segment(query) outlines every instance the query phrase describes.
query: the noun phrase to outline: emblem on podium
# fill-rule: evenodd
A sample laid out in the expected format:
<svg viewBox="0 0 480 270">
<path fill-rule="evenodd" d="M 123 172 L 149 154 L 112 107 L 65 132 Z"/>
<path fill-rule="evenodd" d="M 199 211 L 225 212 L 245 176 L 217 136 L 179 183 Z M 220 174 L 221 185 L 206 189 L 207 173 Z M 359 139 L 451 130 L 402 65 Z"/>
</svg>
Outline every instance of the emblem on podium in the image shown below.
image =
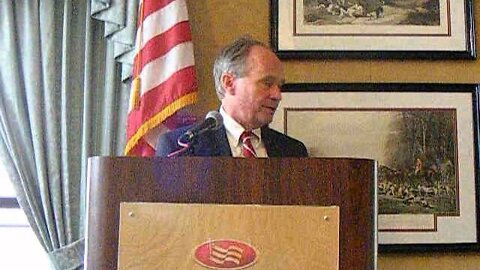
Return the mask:
<svg viewBox="0 0 480 270">
<path fill-rule="evenodd" d="M 199 245 L 195 250 L 194 254 L 196 262 L 205 267 L 212 269 L 244 269 L 253 265 L 257 259 L 257 252 L 254 247 L 246 243 L 237 240 L 229 239 L 223 239 L 219 240 L 209 240 Z"/>
</svg>

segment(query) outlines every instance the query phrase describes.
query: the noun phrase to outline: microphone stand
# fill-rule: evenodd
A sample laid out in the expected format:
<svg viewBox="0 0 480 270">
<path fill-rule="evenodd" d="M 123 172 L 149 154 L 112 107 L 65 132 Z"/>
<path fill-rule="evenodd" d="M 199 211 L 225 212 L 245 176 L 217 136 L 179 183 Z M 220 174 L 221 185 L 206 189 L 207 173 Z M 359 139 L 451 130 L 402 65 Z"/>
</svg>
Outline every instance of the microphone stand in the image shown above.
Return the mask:
<svg viewBox="0 0 480 270">
<path fill-rule="evenodd" d="M 181 148 L 168 154 L 167 158 L 175 157 L 184 154 L 195 142 L 198 136 L 209 130 L 216 130 L 220 128 L 223 124 L 223 119 L 221 115 L 218 111 L 210 111 L 203 122 L 194 126 L 194 127 L 188 130 L 182 135 L 177 139 L 177 143 Z"/>
</svg>

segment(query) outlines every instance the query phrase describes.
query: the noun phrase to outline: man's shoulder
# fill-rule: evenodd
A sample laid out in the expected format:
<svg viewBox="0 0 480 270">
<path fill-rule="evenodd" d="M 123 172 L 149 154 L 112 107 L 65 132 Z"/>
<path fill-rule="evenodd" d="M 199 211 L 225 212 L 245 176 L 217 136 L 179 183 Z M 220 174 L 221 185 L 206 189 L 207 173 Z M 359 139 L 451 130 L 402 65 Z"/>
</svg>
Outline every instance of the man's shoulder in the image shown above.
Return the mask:
<svg viewBox="0 0 480 270">
<path fill-rule="evenodd" d="M 284 134 L 280 132 L 269 127 L 265 127 L 264 130 L 264 134 L 273 138 L 276 140 L 282 140 L 287 141 L 293 143 L 298 143 L 303 144 L 302 142 L 294 138 Z"/>
<path fill-rule="evenodd" d="M 271 147 L 275 149 L 280 152 L 280 156 L 295 156 L 300 157 L 304 156 L 305 157 L 309 155 L 305 146 L 301 141 L 275 130 L 268 127 L 264 127 L 262 132 L 262 139 Z"/>
<path fill-rule="evenodd" d="M 167 137 L 171 138 L 172 137 L 176 139 L 177 138 L 181 135 L 185 133 L 188 130 L 192 128 L 195 124 L 190 124 L 192 125 L 183 126 L 166 132 L 159 136 L 162 137 Z"/>
<path fill-rule="evenodd" d="M 216 130 L 210 130 L 203 133 L 194 139 L 191 144 L 188 151 L 182 154 L 188 156 L 227 156 L 231 154 L 224 127 L 222 127 Z M 194 124 L 170 131 L 161 135 L 158 141 L 156 151 L 156 156 L 165 156 L 182 148 L 178 143 L 178 139 L 190 129 L 191 129 L 196 125 Z"/>
<path fill-rule="evenodd" d="M 180 149 L 180 147 L 177 142 L 177 139 L 189 129 L 194 125 L 187 125 L 189 126 L 184 126 L 164 133 L 160 135 L 156 146 L 156 156 L 162 156 L 164 157 L 173 152 L 179 149 Z"/>
</svg>

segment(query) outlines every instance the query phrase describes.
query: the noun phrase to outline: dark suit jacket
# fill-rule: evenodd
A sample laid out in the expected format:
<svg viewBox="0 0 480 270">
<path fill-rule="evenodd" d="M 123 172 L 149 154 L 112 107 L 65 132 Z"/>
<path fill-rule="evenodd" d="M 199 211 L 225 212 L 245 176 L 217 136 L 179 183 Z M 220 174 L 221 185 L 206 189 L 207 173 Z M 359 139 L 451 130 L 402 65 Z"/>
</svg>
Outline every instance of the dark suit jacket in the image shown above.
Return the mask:
<svg viewBox="0 0 480 270">
<path fill-rule="evenodd" d="M 299 141 L 267 127 L 262 127 L 261 132 L 262 140 L 266 148 L 269 157 L 307 157 L 308 155 L 305 145 Z M 209 131 L 202 134 L 198 137 L 196 142 L 194 142 L 188 151 L 182 154 L 184 156 L 232 156 L 226 133 L 225 127 L 222 126 L 221 128 L 215 131 Z M 168 154 L 178 150 L 181 148 L 177 143 L 177 138 L 192 126 L 188 126 L 164 134 L 160 137 L 157 145 L 156 156 L 166 157 Z"/>
</svg>

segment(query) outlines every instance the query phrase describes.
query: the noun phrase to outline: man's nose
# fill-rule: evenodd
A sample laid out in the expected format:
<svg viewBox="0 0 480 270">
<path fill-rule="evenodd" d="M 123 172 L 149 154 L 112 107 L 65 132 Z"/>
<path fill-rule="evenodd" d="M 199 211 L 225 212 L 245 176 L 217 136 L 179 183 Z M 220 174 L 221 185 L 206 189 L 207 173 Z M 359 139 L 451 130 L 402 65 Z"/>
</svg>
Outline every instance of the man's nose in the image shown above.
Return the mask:
<svg viewBox="0 0 480 270">
<path fill-rule="evenodd" d="M 276 84 L 272 86 L 270 90 L 270 97 L 275 100 L 279 100 L 279 102 L 282 98 L 281 91 L 281 86 Z"/>
</svg>

